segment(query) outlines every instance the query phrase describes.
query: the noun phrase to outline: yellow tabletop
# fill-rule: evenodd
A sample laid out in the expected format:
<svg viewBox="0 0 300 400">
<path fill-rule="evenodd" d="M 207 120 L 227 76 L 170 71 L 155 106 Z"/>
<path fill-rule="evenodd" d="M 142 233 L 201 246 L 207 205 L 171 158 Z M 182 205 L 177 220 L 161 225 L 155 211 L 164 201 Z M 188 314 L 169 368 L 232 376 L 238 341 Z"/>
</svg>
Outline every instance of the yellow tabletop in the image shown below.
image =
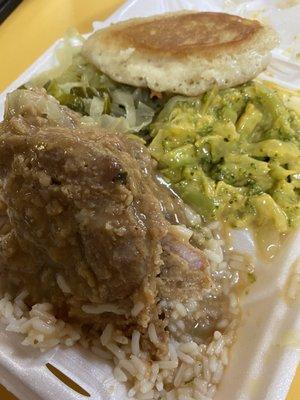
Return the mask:
<svg viewBox="0 0 300 400">
<path fill-rule="evenodd" d="M 62 37 L 69 26 L 76 27 L 80 32 L 86 32 L 90 30 L 92 21 L 105 19 L 125 1 L 123 0 L 24 0 L 21 4 L 0 27 L 0 60 L 1 64 L 0 83 L 0 92 L 13 81 L 58 38 Z M 299 367 L 289 394 L 287 400 L 300 400 L 300 369 Z M 0 400 L 17 400 L 14 396 L 8 392 L 0 384 Z"/>
</svg>

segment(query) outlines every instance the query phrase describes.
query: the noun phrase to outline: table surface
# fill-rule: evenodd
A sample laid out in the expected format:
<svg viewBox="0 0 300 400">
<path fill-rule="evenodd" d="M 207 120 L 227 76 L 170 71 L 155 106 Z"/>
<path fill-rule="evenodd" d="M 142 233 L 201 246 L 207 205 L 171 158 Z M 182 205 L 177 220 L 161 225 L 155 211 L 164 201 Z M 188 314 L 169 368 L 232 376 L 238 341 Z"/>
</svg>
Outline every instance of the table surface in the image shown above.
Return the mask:
<svg viewBox="0 0 300 400">
<path fill-rule="evenodd" d="M 122 4 L 124 0 L 41 0 L 24 0 L 21 4 L 8 18 L 0 27 L 1 70 L 0 81 L 0 92 L 13 81 L 58 38 L 62 37 L 64 33 L 70 26 L 75 27 L 82 33 L 91 30 L 91 25 L 92 21 L 105 19 Z M 299 367 L 289 394 L 286 400 L 300 400 L 300 369 Z M 17 400 L 14 396 L 8 392 L 0 384 L 0 400 Z"/>
</svg>

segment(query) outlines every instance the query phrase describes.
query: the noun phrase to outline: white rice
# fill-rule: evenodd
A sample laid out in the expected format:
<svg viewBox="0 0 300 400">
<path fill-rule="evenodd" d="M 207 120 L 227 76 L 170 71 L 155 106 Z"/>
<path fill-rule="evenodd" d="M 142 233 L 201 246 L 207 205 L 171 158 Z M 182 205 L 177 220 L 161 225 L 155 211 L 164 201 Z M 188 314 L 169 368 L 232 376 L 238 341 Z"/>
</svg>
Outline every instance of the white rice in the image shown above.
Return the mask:
<svg viewBox="0 0 300 400">
<path fill-rule="evenodd" d="M 112 335 L 113 331 L 113 327 L 112 324 L 108 324 L 105 328 L 101 336 L 101 342 L 103 346 L 105 346 L 111 342 Z"/>
<path fill-rule="evenodd" d="M 140 302 L 137 302 L 134 306 L 131 311 L 131 315 L 134 317 L 136 317 L 145 307 L 144 303 Z"/>
<path fill-rule="evenodd" d="M 120 344 L 128 344 L 129 341 L 128 338 L 122 335 L 115 335 L 114 337 L 114 341 Z"/>
<path fill-rule="evenodd" d="M 27 295 L 27 292 L 21 292 L 14 301 L 13 301 L 7 293 L 0 301 L 0 321 L 6 324 L 6 330 L 12 332 L 20 332 L 26 336 L 22 343 L 23 345 L 37 347 L 43 351 L 59 344 L 63 344 L 67 346 L 71 346 L 78 342 L 81 336 L 81 333 L 70 325 L 62 321 L 57 319 L 51 314 L 52 310 L 52 306 L 47 303 L 34 305 L 31 310 L 25 305 L 24 301 Z"/>
<path fill-rule="evenodd" d="M 198 340 L 188 335 L 185 329 L 184 318 L 188 315 L 200 313 L 198 299 L 188 299 L 184 304 L 179 301 L 169 302 L 173 314 L 169 324 L 170 338 L 168 354 L 161 360 L 153 361 L 148 353 L 141 351 L 141 332 L 134 330 L 131 338 L 125 337 L 110 324 L 106 326 L 100 338 L 93 340 L 91 344 L 82 336 L 81 332 L 53 316 L 51 303 L 38 304 L 29 309 L 24 302 L 28 294 L 25 290 L 13 300 L 7 293 L 0 301 L 0 320 L 5 323 L 7 331 L 20 332 L 26 335 L 22 344 L 38 347 L 42 350 L 61 344 L 70 346 L 79 341 L 84 347 L 90 346 L 92 352 L 101 358 L 114 363 L 114 376 L 118 381 L 128 384 L 128 396 L 133 400 L 211 400 L 215 394 L 225 368 L 229 361 L 229 348 L 233 342 L 239 311 L 238 297 L 232 291 L 240 271 L 245 270 L 243 257 L 237 254 L 230 255 L 223 251 L 223 241 L 219 239 L 219 223 L 214 223 L 207 227 L 201 229 L 202 241 L 202 248 L 210 262 L 209 273 L 217 283 L 216 290 L 228 297 L 229 306 L 231 317 L 220 320 L 209 342 Z M 123 310 L 111 304 L 84 304 L 81 309 L 87 314 L 100 314 L 104 312 L 123 314 Z M 151 343 L 158 349 L 161 345 L 154 324 L 150 323 L 146 335 Z M 70 293 L 70 289 L 62 276 L 58 274 L 56 277 L 58 285 L 64 293 Z M 137 302 L 131 310 L 131 315 L 135 317 L 144 309 L 145 303 Z M 288 293 L 291 298 L 295 298 L 298 287 L 291 286 Z M 180 233 L 188 239 L 191 231 L 180 228 Z M 294 274 L 299 278 L 299 269 L 295 268 Z M 228 265 L 231 258 L 233 267 Z M 196 219 L 195 215 L 191 214 L 191 218 Z"/>
<path fill-rule="evenodd" d="M 140 354 L 139 339 L 140 341 L 140 332 L 139 332 L 135 330 L 132 334 L 132 339 L 131 346 L 132 354 L 138 357 Z"/>
<path fill-rule="evenodd" d="M 120 347 L 113 343 L 108 343 L 106 346 L 109 351 L 117 358 L 120 360 L 126 359 L 125 358 L 125 353 L 124 351 L 120 349 Z"/>
<path fill-rule="evenodd" d="M 64 278 L 61 274 L 56 274 L 56 280 L 59 287 L 62 291 L 62 292 L 66 294 L 70 294 L 71 292 L 71 290 L 69 286 Z"/>
<path fill-rule="evenodd" d="M 148 335 L 150 340 L 155 346 L 159 347 L 160 343 L 160 342 L 157 335 L 155 327 L 153 323 L 150 323 L 149 326 L 148 331 Z"/>
</svg>

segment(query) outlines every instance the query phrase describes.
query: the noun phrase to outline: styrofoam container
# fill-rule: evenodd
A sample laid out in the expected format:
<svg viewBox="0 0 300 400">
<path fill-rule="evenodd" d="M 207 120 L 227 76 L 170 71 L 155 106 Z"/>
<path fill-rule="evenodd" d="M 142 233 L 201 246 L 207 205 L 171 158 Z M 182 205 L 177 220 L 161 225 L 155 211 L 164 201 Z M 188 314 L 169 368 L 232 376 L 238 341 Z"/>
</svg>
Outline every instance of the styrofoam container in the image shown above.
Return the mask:
<svg viewBox="0 0 300 400">
<path fill-rule="evenodd" d="M 257 280 L 251 287 L 248 294 L 241 298 L 242 308 L 242 320 L 237 332 L 237 340 L 231 350 L 230 362 L 216 396 L 216 400 L 284 400 L 288 391 L 300 358 L 300 298 L 288 303 L 285 295 L 292 268 L 300 257 L 300 230 L 290 236 L 279 254 L 272 263 L 265 263 L 256 255 L 254 243 L 250 234 L 245 230 L 233 232 L 234 245 L 236 249 L 249 253 L 256 258 L 256 272 Z M 0 382 L 22 400 L 78 400 L 86 397 L 71 389 L 52 374 L 46 367 L 47 362 L 52 364 L 88 392 L 91 400 L 126 400 L 126 389 L 114 380 L 111 367 L 103 362 L 86 350 L 79 347 L 69 348 L 56 348 L 44 353 L 21 345 L 21 335 L 6 332 L 5 327 L 0 325 Z M 211 11 L 223 11 L 244 16 L 260 19 L 273 25 L 280 35 L 281 43 L 279 48 L 274 51 L 271 64 L 263 77 L 291 88 L 300 89 L 300 64 L 296 54 L 300 52 L 300 5 L 298 1 L 268 0 L 242 1 L 226 0 L 132 0 L 125 3 L 120 9 L 104 22 L 94 22 L 94 29 L 98 29 L 111 23 L 137 16 L 144 16 L 182 9 L 193 9 Z M 0 116 L 2 115 L 5 95 L 28 80 L 34 75 L 55 65 L 54 49 L 57 43 L 50 48 L 0 96 Z"/>
</svg>

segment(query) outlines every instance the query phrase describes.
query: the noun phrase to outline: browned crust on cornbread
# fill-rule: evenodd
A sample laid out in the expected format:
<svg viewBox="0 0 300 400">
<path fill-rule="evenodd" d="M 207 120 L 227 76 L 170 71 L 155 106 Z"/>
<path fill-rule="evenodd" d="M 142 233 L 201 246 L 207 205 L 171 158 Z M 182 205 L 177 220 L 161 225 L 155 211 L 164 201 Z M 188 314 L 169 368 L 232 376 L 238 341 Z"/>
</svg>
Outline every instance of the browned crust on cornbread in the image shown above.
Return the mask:
<svg viewBox="0 0 300 400">
<path fill-rule="evenodd" d="M 170 13 L 148 18 L 138 18 L 112 25 L 108 29 L 100 30 L 94 37 L 94 41 L 100 40 L 108 45 L 124 47 L 125 48 L 133 48 L 137 51 L 141 51 L 145 54 L 159 56 L 157 55 L 183 57 L 189 55 L 201 55 L 207 57 L 213 57 L 217 54 L 234 51 L 250 42 L 264 30 L 264 26 L 255 20 L 249 20 L 236 16 L 223 13 L 203 12 L 181 12 L 179 13 Z"/>
</svg>

